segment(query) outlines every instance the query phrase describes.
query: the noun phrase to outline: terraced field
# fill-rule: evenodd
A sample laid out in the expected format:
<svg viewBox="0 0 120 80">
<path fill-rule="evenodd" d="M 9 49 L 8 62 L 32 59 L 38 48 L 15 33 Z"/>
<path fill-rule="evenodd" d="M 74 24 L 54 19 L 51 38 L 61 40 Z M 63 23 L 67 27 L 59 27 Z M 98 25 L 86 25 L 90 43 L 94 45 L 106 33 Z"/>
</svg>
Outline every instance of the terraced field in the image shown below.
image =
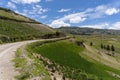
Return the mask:
<svg viewBox="0 0 120 80">
<path fill-rule="evenodd" d="M 117 58 L 114 56 L 110 56 L 106 54 L 102 53 L 101 55 L 96 51 L 97 49 L 94 45 L 93 47 L 89 46 L 89 42 L 87 40 L 85 44 L 86 48 L 84 48 L 75 44 L 72 40 L 72 43 L 71 40 L 64 40 L 66 41 L 61 41 L 49 43 L 41 45 L 37 44 L 37 46 L 34 42 L 31 47 L 29 47 L 30 52 L 38 54 L 38 55 L 43 57 L 44 58 L 38 57 L 37 57 L 41 62 L 42 60 L 45 66 L 49 66 L 48 71 L 55 75 L 55 74 L 59 73 L 61 77 L 61 79 L 65 79 L 82 80 L 90 80 L 88 79 L 97 80 L 119 80 L 120 76 L 120 71 L 118 67 L 115 67 L 117 64 L 115 60 L 114 64 L 109 61 L 111 59 L 105 60 L 103 59 L 106 58 L 111 58 L 113 60 Z M 112 63 L 110 64 L 115 66 L 110 66 L 109 63 Z M 100 58 L 102 60 L 96 60 Z M 57 79 L 58 80 L 58 77 L 54 77 Z M 88 40 L 92 40 L 92 38 Z M 107 63 L 108 60 L 108 65 Z M 82 39 L 84 39 L 83 37 Z M 95 45 L 95 43 L 93 44 Z M 92 54 L 92 58 L 91 56 Z M 52 72 L 51 70 L 52 68 Z M 78 41 L 78 38 L 77 39 Z M 50 67 L 51 66 L 53 67 Z"/>
</svg>

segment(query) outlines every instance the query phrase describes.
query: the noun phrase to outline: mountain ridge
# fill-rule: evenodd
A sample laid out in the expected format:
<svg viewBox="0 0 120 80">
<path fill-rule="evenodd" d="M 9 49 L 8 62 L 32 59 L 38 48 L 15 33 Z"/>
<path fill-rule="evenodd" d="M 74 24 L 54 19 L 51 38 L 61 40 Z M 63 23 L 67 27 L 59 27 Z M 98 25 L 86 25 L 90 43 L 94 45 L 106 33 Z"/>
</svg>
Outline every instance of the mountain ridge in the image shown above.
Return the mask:
<svg viewBox="0 0 120 80">
<path fill-rule="evenodd" d="M 20 22 L 33 23 L 40 23 L 41 25 L 41 23 L 30 18 L 15 12 L 9 9 L 4 8 L 0 7 L 0 12 L 5 13 L 2 11 L 8 12 L 6 13 L 11 13 L 13 15 L 9 16 L 5 16 L 4 14 L 0 14 L 0 19 L 8 20 L 17 21 L 15 22 Z M 12 18 L 15 16 L 20 16 L 29 20 L 29 21 L 18 19 L 16 19 Z M 13 16 L 13 17 L 12 17 L 12 16 Z"/>
<path fill-rule="evenodd" d="M 113 35 L 120 35 L 120 30 L 106 29 L 98 29 L 85 27 L 84 28 L 82 27 L 83 28 L 79 27 L 62 27 L 58 28 L 58 30 L 68 33 L 72 34 L 83 35 L 90 35 L 95 34 L 93 35 L 98 34 L 99 35 L 100 34 Z"/>
</svg>

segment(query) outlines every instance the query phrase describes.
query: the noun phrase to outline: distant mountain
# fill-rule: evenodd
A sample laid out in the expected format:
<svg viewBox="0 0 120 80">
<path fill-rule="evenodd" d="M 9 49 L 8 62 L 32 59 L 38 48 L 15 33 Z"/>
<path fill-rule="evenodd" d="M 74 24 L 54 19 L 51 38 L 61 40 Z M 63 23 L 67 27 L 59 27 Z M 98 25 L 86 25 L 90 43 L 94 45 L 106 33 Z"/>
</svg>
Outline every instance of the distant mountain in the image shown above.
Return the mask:
<svg viewBox="0 0 120 80">
<path fill-rule="evenodd" d="M 36 21 L 30 18 L 26 17 L 8 9 L 2 8 L 0 6 L 0 43 L 5 42 L 14 41 L 18 41 L 31 39 L 40 38 L 40 37 L 45 35 L 48 34 L 54 34 L 55 32 L 55 30 L 54 30 L 48 26 L 46 25 Z"/>
<path fill-rule="evenodd" d="M 62 28 L 58 28 L 58 30 L 68 33 L 76 35 L 97 35 L 101 34 L 112 35 L 120 35 L 120 30 L 115 30 L 103 29 L 99 29 L 87 28 L 73 27 L 60 27 Z"/>
</svg>

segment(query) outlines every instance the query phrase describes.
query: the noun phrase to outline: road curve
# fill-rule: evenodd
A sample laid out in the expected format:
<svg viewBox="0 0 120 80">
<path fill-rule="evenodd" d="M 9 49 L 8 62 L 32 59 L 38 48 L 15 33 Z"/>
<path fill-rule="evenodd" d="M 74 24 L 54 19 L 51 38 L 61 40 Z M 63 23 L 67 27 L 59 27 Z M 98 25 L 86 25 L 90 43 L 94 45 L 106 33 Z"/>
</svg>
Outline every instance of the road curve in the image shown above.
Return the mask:
<svg viewBox="0 0 120 80">
<path fill-rule="evenodd" d="M 25 45 L 29 43 L 31 43 L 39 40 L 30 40 L 32 41 L 27 41 L 12 43 L 4 44 L 0 45 L 0 80 L 14 80 L 14 78 L 18 73 L 19 72 L 15 71 L 14 64 L 12 61 L 13 60 L 15 56 L 15 52 L 17 49 L 18 48 L 23 45 Z"/>
</svg>

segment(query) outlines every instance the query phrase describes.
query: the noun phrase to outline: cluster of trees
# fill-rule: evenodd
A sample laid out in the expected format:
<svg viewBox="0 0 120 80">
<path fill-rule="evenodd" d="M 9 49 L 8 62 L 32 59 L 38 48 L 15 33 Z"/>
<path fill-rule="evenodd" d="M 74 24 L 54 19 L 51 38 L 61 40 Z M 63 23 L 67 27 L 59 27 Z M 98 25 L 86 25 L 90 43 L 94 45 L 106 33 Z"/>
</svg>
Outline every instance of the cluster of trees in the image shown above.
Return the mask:
<svg viewBox="0 0 120 80">
<path fill-rule="evenodd" d="M 113 56 L 114 54 L 115 49 L 114 45 L 105 45 L 101 44 L 101 49 L 104 49 L 108 51 L 112 51 Z"/>
<path fill-rule="evenodd" d="M 23 35 L 20 36 L 0 36 L 0 39 L 1 43 L 14 42 L 26 40 L 31 40 L 35 38 L 38 38 L 32 35 L 22 36 Z"/>
<path fill-rule="evenodd" d="M 65 37 L 66 35 L 67 34 L 57 31 L 55 33 L 51 34 L 47 34 L 43 36 L 41 37 L 45 39 L 54 38 Z"/>
<path fill-rule="evenodd" d="M 65 34 L 57 32 L 53 34 L 47 34 L 42 36 L 40 35 L 28 35 L 24 36 L 26 35 L 16 36 L 0 36 L 0 43 L 14 42 L 26 40 L 30 40 L 43 38 L 47 39 L 48 38 L 53 38 L 64 37 L 65 35 Z"/>
<path fill-rule="evenodd" d="M 84 41 L 83 40 L 81 41 L 75 41 L 75 45 L 76 43 L 77 45 L 85 48 Z"/>
<path fill-rule="evenodd" d="M 115 53 L 114 54 L 115 49 L 114 45 L 103 45 L 101 42 L 101 49 L 107 50 L 108 51 L 112 51 L 113 56 Z M 93 42 L 90 42 L 90 46 L 93 46 Z"/>
</svg>

